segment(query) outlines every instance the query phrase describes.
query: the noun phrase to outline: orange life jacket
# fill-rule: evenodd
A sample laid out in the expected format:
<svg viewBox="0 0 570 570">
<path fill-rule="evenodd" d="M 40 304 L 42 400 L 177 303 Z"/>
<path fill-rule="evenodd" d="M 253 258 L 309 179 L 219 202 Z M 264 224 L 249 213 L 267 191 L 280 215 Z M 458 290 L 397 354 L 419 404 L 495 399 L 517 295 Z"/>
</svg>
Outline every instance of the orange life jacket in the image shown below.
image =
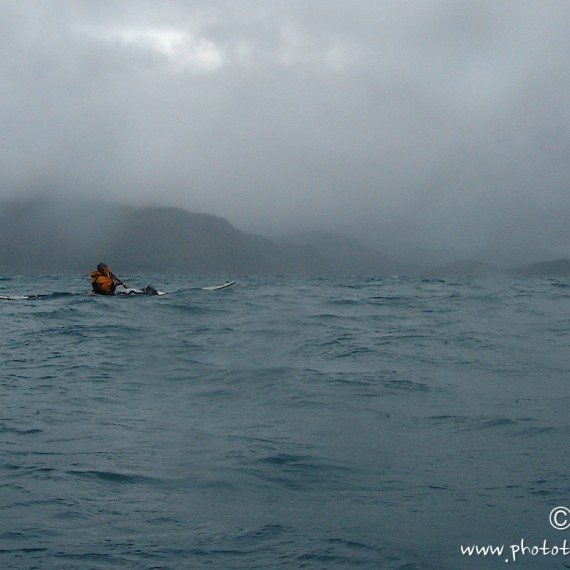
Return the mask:
<svg viewBox="0 0 570 570">
<path fill-rule="evenodd" d="M 107 275 L 98 271 L 93 271 L 90 275 L 92 282 L 92 286 L 93 292 L 98 294 L 105 295 L 113 295 L 115 291 L 116 287 L 116 283 L 114 279 Z"/>
</svg>

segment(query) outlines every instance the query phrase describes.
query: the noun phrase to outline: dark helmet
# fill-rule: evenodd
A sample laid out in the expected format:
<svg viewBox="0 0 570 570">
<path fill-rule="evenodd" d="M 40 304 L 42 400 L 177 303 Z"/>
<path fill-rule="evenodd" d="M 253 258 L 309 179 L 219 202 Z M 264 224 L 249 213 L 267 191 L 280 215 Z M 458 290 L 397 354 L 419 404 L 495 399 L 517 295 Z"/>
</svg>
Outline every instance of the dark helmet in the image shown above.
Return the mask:
<svg viewBox="0 0 570 570">
<path fill-rule="evenodd" d="M 99 263 L 97 267 L 97 271 L 101 273 L 108 271 L 108 269 L 107 265 L 103 263 Z"/>
</svg>

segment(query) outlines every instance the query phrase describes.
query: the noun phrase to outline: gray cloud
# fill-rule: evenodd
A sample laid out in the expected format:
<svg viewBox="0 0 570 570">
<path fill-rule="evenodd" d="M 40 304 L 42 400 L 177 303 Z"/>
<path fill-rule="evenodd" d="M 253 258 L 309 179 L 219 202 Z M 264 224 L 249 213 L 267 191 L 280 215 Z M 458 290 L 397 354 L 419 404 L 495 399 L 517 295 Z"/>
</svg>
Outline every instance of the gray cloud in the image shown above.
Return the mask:
<svg viewBox="0 0 570 570">
<path fill-rule="evenodd" d="M 344 231 L 395 253 L 411 248 L 440 249 L 519 260 L 523 256 L 570 254 L 569 202 L 569 38 L 570 4 L 564 1 L 474 0 L 367 1 L 308 0 L 273 3 L 262 0 L 137 2 L 62 0 L 55 4 L 34 1 L 0 4 L 1 170 L 2 195 L 39 191 L 76 196 L 98 196 L 136 203 L 161 203 L 224 216 L 242 230 L 280 233 L 311 228 Z"/>
</svg>

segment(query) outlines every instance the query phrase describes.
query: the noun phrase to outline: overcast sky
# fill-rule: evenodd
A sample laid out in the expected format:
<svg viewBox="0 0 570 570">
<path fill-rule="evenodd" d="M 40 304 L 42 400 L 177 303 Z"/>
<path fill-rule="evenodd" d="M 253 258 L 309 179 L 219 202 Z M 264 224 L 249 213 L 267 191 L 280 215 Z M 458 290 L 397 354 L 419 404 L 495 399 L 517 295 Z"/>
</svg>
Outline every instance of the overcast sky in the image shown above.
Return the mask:
<svg viewBox="0 0 570 570">
<path fill-rule="evenodd" d="M 241 230 L 276 234 L 303 229 L 324 229 L 352 234 L 392 253 L 407 248 L 453 248 L 479 257 L 493 251 L 504 257 L 570 255 L 570 1 L 564 0 L 59 0 L 0 0 L 1 196 L 35 192 L 110 198 L 139 203 L 172 205 L 225 217 Z"/>
</svg>

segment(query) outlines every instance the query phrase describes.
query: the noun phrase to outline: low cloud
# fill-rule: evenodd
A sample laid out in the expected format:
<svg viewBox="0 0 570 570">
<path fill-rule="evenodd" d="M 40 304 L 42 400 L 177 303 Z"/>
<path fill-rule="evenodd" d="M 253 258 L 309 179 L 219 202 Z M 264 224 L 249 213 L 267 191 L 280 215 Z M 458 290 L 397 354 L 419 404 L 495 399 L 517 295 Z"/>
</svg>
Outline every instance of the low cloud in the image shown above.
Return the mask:
<svg viewBox="0 0 570 570">
<path fill-rule="evenodd" d="M 128 203 L 173 205 L 223 216 L 243 230 L 279 234 L 310 229 L 341 231 L 398 254 L 410 250 L 446 252 L 519 260 L 570 251 L 569 205 L 569 81 L 568 77 L 570 4 L 557 1 L 456 2 L 428 0 L 348 3 L 332 0 L 294 1 L 276 5 L 259 0 L 233 2 L 179 1 L 122 3 L 60 0 L 56 7 L 35 1 L 0 5 L 0 62 L 2 90 L 1 196 L 39 193 L 110 199 Z"/>
</svg>

